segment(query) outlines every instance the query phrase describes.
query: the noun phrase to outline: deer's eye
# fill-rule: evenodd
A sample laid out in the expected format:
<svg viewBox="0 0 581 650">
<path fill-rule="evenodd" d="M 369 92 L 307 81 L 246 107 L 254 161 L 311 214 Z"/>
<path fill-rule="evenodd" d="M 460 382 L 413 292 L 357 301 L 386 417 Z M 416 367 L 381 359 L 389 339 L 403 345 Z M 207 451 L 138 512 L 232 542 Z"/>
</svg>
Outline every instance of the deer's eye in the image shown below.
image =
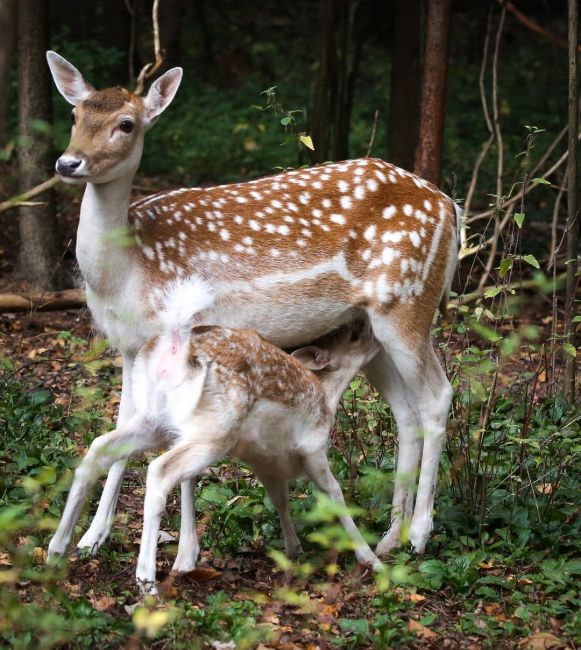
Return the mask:
<svg viewBox="0 0 581 650">
<path fill-rule="evenodd" d="M 132 121 L 128 120 L 123 120 L 119 125 L 120 130 L 125 133 L 131 133 L 134 127 L 134 123 Z"/>
<path fill-rule="evenodd" d="M 76 117 L 73 109 L 71 112 L 71 121 L 72 125 L 75 125 L 76 123 Z"/>
</svg>

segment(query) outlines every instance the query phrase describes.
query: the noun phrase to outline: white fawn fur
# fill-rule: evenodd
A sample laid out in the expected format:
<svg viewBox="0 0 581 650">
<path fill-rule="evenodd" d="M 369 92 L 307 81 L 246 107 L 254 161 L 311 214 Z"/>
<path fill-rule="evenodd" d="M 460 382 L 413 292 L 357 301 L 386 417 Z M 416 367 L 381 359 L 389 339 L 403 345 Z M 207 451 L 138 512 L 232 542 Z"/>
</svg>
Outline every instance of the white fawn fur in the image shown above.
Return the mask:
<svg viewBox="0 0 581 650">
<path fill-rule="evenodd" d="M 183 513 L 179 551 L 173 569 L 180 572 L 193 570 L 199 553 L 192 506 L 193 479 L 209 466 L 225 456 L 237 457 L 248 463 L 265 487 L 279 514 L 287 555 L 295 558 L 301 547 L 289 516 L 287 481 L 303 473 L 331 498 L 344 505 L 341 489 L 330 471 L 326 453 L 329 433 L 336 408 L 350 376 L 377 353 L 378 346 L 367 327 L 359 321 L 328 336 L 314 345 L 296 350 L 291 356 L 263 339 L 254 330 L 235 330 L 213 326 L 195 326 L 190 335 L 170 333 L 152 339 L 138 354 L 133 371 L 133 384 L 136 413 L 126 425 L 96 439 L 77 470 L 60 525 L 49 546 L 49 555 L 64 554 L 88 490 L 97 478 L 115 462 L 136 453 L 166 445 L 171 447 L 148 466 L 142 539 L 137 569 L 137 578 L 142 590 L 155 593 L 156 552 L 160 521 L 169 491 L 180 482 L 190 483 L 189 503 Z M 357 529 L 350 515 L 345 511 L 340 519 L 353 542 L 358 561 L 376 568 L 380 563 Z M 308 368 L 318 371 L 319 380 Z"/>
<path fill-rule="evenodd" d="M 186 188 L 160 193 L 129 206 L 131 185 L 141 157 L 145 133 L 172 101 L 182 77 L 182 70 L 174 67 L 155 81 L 144 99 L 118 87 L 96 92 L 76 68 L 54 52 L 46 54 L 56 86 L 73 108 L 74 123 L 69 146 L 57 162 L 57 170 L 67 182 L 86 183 L 77 238 L 77 258 L 86 286 L 88 304 L 96 322 L 123 356 L 123 384 L 118 424 L 123 430 L 136 411 L 131 386 L 136 353 L 147 340 L 177 326 L 163 317 L 165 304 L 177 305 L 192 316 L 192 323 L 254 329 L 281 348 L 305 344 L 351 320 L 354 314 L 365 313 L 380 347 L 362 369 L 390 405 L 398 425 L 399 451 L 390 528 L 376 549 L 380 555 L 399 545 L 406 529 L 415 551 L 423 552 L 431 530 L 435 486 L 452 390 L 433 351 L 429 334 L 437 306 L 445 302 L 457 255 L 457 227 L 459 210 L 452 200 L 427 181 L 378 159 L 362 159 L 285 172 L 269 178 L 209 188 Z M 112 465 L 95 517 L 78 546 L 98 549 L 110 532 L 125 466 L 123 459 Z M 118 242 L 120 232 L 133 245 Z"/>
</svg>

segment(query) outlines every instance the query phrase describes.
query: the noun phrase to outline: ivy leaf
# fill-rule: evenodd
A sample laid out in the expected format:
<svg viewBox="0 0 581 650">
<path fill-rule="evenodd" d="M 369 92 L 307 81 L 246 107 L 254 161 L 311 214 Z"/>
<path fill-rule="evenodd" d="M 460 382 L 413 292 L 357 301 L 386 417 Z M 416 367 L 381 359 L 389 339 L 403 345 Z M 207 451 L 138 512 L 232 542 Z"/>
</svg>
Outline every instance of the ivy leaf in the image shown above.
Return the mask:
<svg viewBox="0 0 581 650">
<path fill-rule="evenodd" d="M 280 122 L 283 126 L 287 126 L 291 123 L 292 119 L 292 117 L 290 116 L 284 116 L 280 121 Z"/>
<path fill-rule="evenodd" d="M 486 290 L 485 294 L 483 295 L 487 298 L 493 298 L 499 294 L 503 289 L 503 287 L 493 287 L 493 288 Z"/>
<path fill-rule="evenodd" d="M 309 149 L 314 151 L 315 150 L 311 136 L 309 136 L 304 134 L 299 136 L 299 140 L 301 144 L 302 144 Z"/>
<path fill-rule="evenodd" d="M 564 343 L 562 347 L 565 352 L 575 358 L 577 353 L 576 349 L 574 345 L 570 343 Z"/>
<path fill-rule="evenodd" d="M 509 257 L 510 258 L 505 258 L 501 260 L 499 268 L 499 274 L 501 278 L 504 278 L 512 267 L 513 262 L 513 258 Z"/>
<path fill-rule="evenodd" d="M 540 177 L 536 177 L 531 179 L 531 182 L 537 184 L 543 184 L 550 185 L 550 181 L 549 181 L 546 179 Z"/>
<path fill-rule="evenodd" d="M 537 269 L 540 269 L 540 265 L 535 256 L 531 254 L 530 254 L 523 256 L 523 258 L 522 259 L 530 265 Z"/>
<path fill-rule="evenodd" d="M 523 213 L 515 213 L 513 218 L 519 229 L 522 228 L 523 223 L 525 218 L 525 214 Z"/>
</svg>

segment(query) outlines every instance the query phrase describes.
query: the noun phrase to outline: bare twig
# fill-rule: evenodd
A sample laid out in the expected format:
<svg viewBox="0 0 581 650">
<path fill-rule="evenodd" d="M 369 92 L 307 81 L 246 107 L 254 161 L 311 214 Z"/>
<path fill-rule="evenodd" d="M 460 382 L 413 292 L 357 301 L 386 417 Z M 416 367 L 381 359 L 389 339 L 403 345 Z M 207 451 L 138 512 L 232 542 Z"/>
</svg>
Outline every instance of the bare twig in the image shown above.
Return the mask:
<svg viewBox="0 0 581 650">
<path fill-rule="evenodd" d="M 452 309 L 456 308 L 460 305 L 474 302 L 482 298 L 487 290 L 497 287 L 494 284 L 493 286 L 483 287 L 469 293 L 464 294 L 448 302 L 448 307 Z M 535 289 L 538 285 L 538 281 L 535 279 L 529 279 L 527 280 L 518 280 L 502 287 L 508 292 L 514 289 Z M 562 287 L 567 274 L 563 273 L 555 276 L 554 283 L 556 288 Z"/>
<path fill-rule="evenodd" d="M 370 138 L 369 142 L 365 156 L 367 159 L 370 155 L 374 143 L 376 132 L 377 124 L 379 113 L 379 109 L 376 109 L 374 116 L 374 120 L 373 124 Z"/>
<path fill-rule="evenodd" d="M 498 62 L 500 47 L 500 42 L 506 15 L 506 7 L 503 6 L 496 35 L 492 66 L 492 92 L 493 126 L 495 139 L 497 147 L 497 172 L 496 195 L 496 203 L 494 213 L 494 234 L 490 243 L 490 249 L 485 266 L 484 272 L 481 277 L 479 283 L 480 288 L 484 287 L 489 277 L 493 267 L 495 259 L 501 232 L 500 226 L 499 215 L 503 198 L 503 190 L 502 181 L 504 170 L 504 149 L 502 133 L 500 126 L 500 116 L 498 96 Z"/>
<path fill-rule="evenodd" d="M 557 228 L 559 212 L 562 199 L 565 192 L 565 186 L 567 183 L 567 171 L 565 171 L 565 175 L 563 181 L 563 186 L 559 188 L 558 194 L 557 194 L 553 210 L 551 230 L 551 243 L 550 252 L 547 268 L 550 271 L 555 263 L 556 265 L 556 257 L 561 244 L 557 245 Z"/>
<path fill-rule="evenodd" d="M 508 207 L 522 200 L 523 196 L 527 195 L 537 187 L 537 183 L 529 183 L 526 187 L 520 190 L 519 192 L 509 199 L 504 201 L 503 207 Z M 568 153 L 566 150 L 557 161 L 545 172 L 537 175 L 540 178 L 546 180 L 560 167 L 565 163 L 568 157 Z M 467 223 L 472 223 L 476 221 L 486 219 L 493 215 L 496 209 L 492 208 L 473 216 L 466 220 Z M 536 175 L 537 166 L 531 173 L 531 175 Z M 578 135 L 578 139 L 581 139 L 581 131 Z"/>
<path fill-rule="evenodd" d="M 489 136 L 480 153 L 476 161 L 473 171 L 469 187 L 464 205 L 464 226 L 460 230 L 461 249 L 467 249 L 467 239 L 466 218 L 469 213 L 471 206 L 478 179 L 480 168 L 494 140 L 494 135 L 487 104 L 484 80 L 488 59 L 492 18 L 492 11 L 490 11 L 488 17 L 483 56 L 479 78 L 480 95 L 483 108 L 483 114 L 489 132 Z"/>
<path fill-rule="evenodd" d="M 509 0 L 497 0 L 498 4 L 505 5 L 507 10 L 511 12 L 515 17 L 522 24 L 528 29 L 545 37 L 563 49 L 567 49 L 568 45 L 567 41 L 562 39 L 548 31 L 531 18 L 527 16 L 521 11 Z M 577 51 L 581 52 L 581 45 L 577 45 Z"/>
<path fill-rule="evenodd" d="M 2 212 L 19 206 L 27 202 L 32 198 L 41 194 L 54 186 L 59 182 L 60 177 L 56 175 L 28 191 L 10 198 L 0 204 L 0 212 Z"/>
<path fill-rule="evenodd" d="M 153 0 L 152 17 L 154 44 L 155 62 L 146 64 L 139 73 L 134 93 L 138 95 L 143 91 L 145 81 L 153 76 L 159 69 L 164 62 L 163 54 L 160 47 L 159 28 L 159 0 Z"/>
</svg>

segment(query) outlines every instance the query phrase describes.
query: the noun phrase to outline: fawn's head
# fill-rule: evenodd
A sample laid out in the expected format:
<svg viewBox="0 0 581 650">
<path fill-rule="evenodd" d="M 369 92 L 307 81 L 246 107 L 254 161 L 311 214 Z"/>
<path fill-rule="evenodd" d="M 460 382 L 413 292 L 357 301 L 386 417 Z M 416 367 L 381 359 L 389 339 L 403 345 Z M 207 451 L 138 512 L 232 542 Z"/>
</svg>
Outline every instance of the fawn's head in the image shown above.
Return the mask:
<svg viewBox="0 0 581 650">
<path fill-rule="evenodd" d="M 158 117 L 172 101 L 179 86 L 182 76 L 182 68 L 172 68 L 153 83 L 146 97 L 141 97 L 125 89 L 118 87 L 101 90 L 95 90 L 72 64 L 53 51 L 48 51 L 46 56 L 56 87 L 66 100 L 73 105 L 71 140 L 66 150 L 57 161 L 56 170 L 67 183 L 104 183 L 136 172 L 141 158 L 145 132 L 154 124 Z"/>
<path fill-rule="evenodd" d="M 369 363 L 380 351 L 381 347 L 375 338 L 367 319 L 359 318 L 350 323 L 318 339 L 311 344 L 293 351 L 292 356 L 297 359 L 310 370 L 316 373 L 324 388 L 333 411 L 337 404 L 342 394 L 357 371 Z"/>
</svg>

